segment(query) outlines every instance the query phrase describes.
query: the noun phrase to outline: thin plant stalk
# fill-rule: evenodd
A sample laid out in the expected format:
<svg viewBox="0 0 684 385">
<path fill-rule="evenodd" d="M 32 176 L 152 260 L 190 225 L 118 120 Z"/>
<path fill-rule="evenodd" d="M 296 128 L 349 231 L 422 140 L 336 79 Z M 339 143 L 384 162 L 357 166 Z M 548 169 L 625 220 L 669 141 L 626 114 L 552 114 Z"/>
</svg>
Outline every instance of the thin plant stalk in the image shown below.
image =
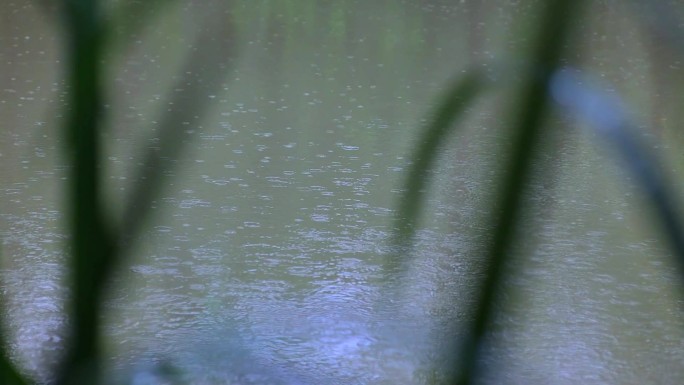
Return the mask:
<svg viewBox="0 0 684 385">
<path fill-rule="evenodd" d="M 670 183 L 668 183 L 664 169 L 656 155 L 636 134 L 638 132 L 637 125 L 622 106 L 622 102 L 613 95 L 603 92 L 595 86 L 589 86 L 592 82 L 588 76 L 583 76 L 579 70 L 565 68 L 556 72 L 551 83 L 551 91 L 557 103 L 567 109 L 575 118 L 586 122 L 605 139 L 607 144 L 615 149 L 620 156 L 626 169 L 631 172 L 637 184 L 643 191 L 653 207 L 656 215 L 656 219 L 660 221 L 663 231 L 669 242 L 681 277 L 684 278 L 684 226 L 681 221 L 680 208 Z"/>
<path fill-rule="evenodd" d="M 527 76 L 519 97 L 520 103 L 511 119 L 514 138 L 512 153 L 509 165 L 503 174 L 503 181 L 492 223 L 493 232 L 487 246 L 484 279 L 474 309 L 474 316 L 464 332 L 466 337 L 464 341 L 453 355 L 456 375 L 451 382 L 458 385 L 470 385 L 481 377 L 481 360 L 487 333 L 493 322 L 498 294 L 506 275 L 506 266 L 510 261 L 510 250 L 514 244 L 516 228 L 520 218 L 524 190 L 531 176 L 532 161 L 538 149 L 545 117 L 550 105 L 547 95 L 547 84 L 555 68 L 559 65 L 566 41 L 577 14 L 581 1 L 565 0 L 556 0 L 543 3 L 543 11 L 534 37 L 536 41 L 531 54 L 531 62 L 535 64 L 537 71 Z"/>
<path fill-rule="evenodd" d="M 398 250 L 390 256 L 389 264 L 391 268 L 387 269 L 392 274 L 401 273 L 408 257 L 414 235 L 419 214 L 422 208 L 425 189 L 429 183 L 430 170 L 434 167 L 441 147 L 446 143 L 446 139 L 457 127 L 456 122 L 464 115 L 468 108 L 481 93 L 485 87 L 484 75 L 479 71 L 472 70 L 455 82 L 448 90 L 435 112 L 434 116 L 424 130 L 420 138 L 416 149 L 410 158 L 412 162 L 405 184 L 396 220 L 395 231 L 395 239 L 392 243 Z"/>
<path fill-rule="evenodd" d="M 117 242 L 121 256 L 127 255 L 131 248 L 135 237 L 139 234 L 149 214 L 149 208 L 162 189 L 163 176 L 174 170 L 175 162 L 181 155 L 186 146 L 193 138 L 196 130 L 188 128 L 189 123 L 197 124 L 211 104 L 211 99 L 206 95 L 213 95 L 222 91 L 224 80 L 231 68 L 234 50 L 232 25 L 227 15 L 212 15 L 207 27 L 196 38 L 193 46 L 198 48 L 187 56 L 178 81 L 169 92 L 169 101 L 165 104 L 175 106 L 172 110 L 167 111 L 158 119 L 161 129 L 157 146 L 144 149 L 144 159 L 142 165 L 135 170 L 132 179 L 137 181 L 125 198 L 125 205 Z M 201 72 L 203 81 L 196 80 Z M 183 90 L 178 93 L 171 90 Z"/>
<path fill-rule="evenodd" d="M 6 351 L 7 343 L 4 325 L 3 326 L 0 331 L 0 383 L 8 385 L 28 385 L 29 381 L 25 378 L 12 362 Z M 0 308 L 5 308 L 5 304 L 3 299 L 0 299 Z"/>
<path fill-rule="evenodd" d="M 201 96 L 219 91 L 228 67 L 227 62 L 232 57 L 230 25 L 226 17 L 214 16 L 214 24 L 197 37 L 196 50 L 192 56 L 188 56 L 181 80 L 183 91 L 172 94 L 174 105 L 183 106 L 163 115 L 159 149 L 149 149 L 144 164 L 139 168 L 133 192 L 128 198 L 122 224 L 116 229 L 106 220 L 102 194 L 100 168 L 102 143 L 100 133 L 104 120 L 102 113 L 102 57 L 105 49 L 106 25 L 100 16 L 97 0 L 83 0 L 66 2 L 65 11 L 71 49 L 69 70 L 71 90 L 70 114 L 64 133 L 70 139 L 68 150 L 72 167 L 70 176 L 71 260 L 70 280 L 72 292 L 70 298 L 70 324 L 65 355 L 57 368 L 57 385 L 99 384 L 102 360 L 100 348 L 101 311 L 104 292 L 112 274 L 121 265 L 150 211 L 151 203 L 161 189 L 161 176 L 169 170 L 190 138 L 185 125 L 203 114 L 210 102 Z M 186 78 L 186 74 L 195 74 L 204 73 L 205 82 L 199 82 Z"/>
<path fill-rule="evenodd" d="M 99 306 L 102 296 L 102 283 L 103 269 L 114 256 L 111 239 L 105 228 L 100 169 L 101 150 L 102 146 L 99 131 L 102 121 L 102 46 L 103 28 L 100 5 L 97 0 L 66 0 L 63 5 L 64 19 L 69 47 L 67 76 L 69 80 L 70 110 L 63 134 L 67 139 L 67 150 L 70 166 L 68 178 L 69 182 L 68 197 L 71 241 L 69 279 L 70 285 L 69 311 L 70 315 L 66 343 L 66 351 L 57 369 L 57 383 L 61 385 L 72 385 L 98 382 L 101 359 Z"/>
</svg>

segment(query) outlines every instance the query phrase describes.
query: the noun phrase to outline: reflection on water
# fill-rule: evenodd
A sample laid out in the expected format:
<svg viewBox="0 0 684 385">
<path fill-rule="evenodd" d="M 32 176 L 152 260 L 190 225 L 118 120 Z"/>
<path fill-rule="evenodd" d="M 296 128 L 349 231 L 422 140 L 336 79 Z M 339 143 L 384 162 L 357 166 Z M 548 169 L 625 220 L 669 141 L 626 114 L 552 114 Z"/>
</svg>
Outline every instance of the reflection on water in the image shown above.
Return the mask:
<svg viewBox="0 0 684 385">
<path fill-rule="evenodd" d="M 497 138 L 502 124 L 495 117 L 503 97 L 473 109 L 462 134 L 444 152 L 404 285 L 394 294 L 383 285 L 391 222 L 415 129 L 446 80 L 465 65 L 520 46 L 510 35 L 511 16 L 530 12 L 527 5 L 481 5 L 477 2 L 330 2 L 264 2 L 259 6 L 236 0 L 229 12 L 241 47 L 224 86 L 204 96 L 212 108 L 191 128 L 191 150 L 164 179 L 166 189 L 154 203 L 154 216 L 129 266 L 118 275 L 107 305 L 107 347 L 114 378 L 132 377 L 132 384 L 155 382 L 155 364 L 171 363 L 193 384 L 424 384 L 435 376 L 430 367 L 444 341 L 445 326 L 467 319 L 479 270 L 477 249 L 485 242 L 483 213 L 497 175 L 489 170 L 502 163 Z M 539 162 L 554 168 L 531 188 L 526 238 L 516 251 L 526 262 L 507 283 L 498 324 L 492 335 L 485 383 L 673 383 L 684 374 L 682 309 L 673 268 L 632 187 L 603 151 L 596 151 L 591 135 L 568 134 L 550 140 L 554 150 Z M 65 292 L 62 286 L 65 239 L 62 194 L 65 171 L 56 130 L 63 101 L 55 33 L 47 15 L 22 2 L 1 4 L 0 70 L 10 76 L 0 79 L 0 117 L 7 135 L 0 136 L 1 188 L 2 277 L 13 356 L 31 373 L 44 380 L 53 353 L 59 351 Z M 139 149 L 155 145 L 156 115 L 184 50 L 174 47 L 202 23 L 198 8 L 190 2 L 169 12 L 168 19 L 142 37 L 113 70 L 106 168 L 113 212 L 119 207 L 118 194 L 128 190 Z M 585 60 L 590 67 L 605 56 Z M 636 66 L 621 69 L 641 74 Z"/>
</svg>

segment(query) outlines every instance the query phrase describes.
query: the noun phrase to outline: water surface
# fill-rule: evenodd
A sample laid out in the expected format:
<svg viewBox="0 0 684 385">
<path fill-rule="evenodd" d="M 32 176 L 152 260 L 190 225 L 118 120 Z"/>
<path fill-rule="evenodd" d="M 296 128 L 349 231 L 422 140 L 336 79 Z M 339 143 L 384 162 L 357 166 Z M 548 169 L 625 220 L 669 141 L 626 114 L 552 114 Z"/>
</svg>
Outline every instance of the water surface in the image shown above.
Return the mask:
<svg viewBox="0 0 684 385">
<path fill-rule="evenodd" d="M 433 368 L 448 326 L 467 320 L 480 269 L 478 249 L 487 241 L 486 210 L 505 148 L 507 94 L 497 94 L 471 109 L 459 135 L 452 138 L 442 152 L 404 283 L 388 289 L 385 269 L 397 200 L 416 134 L 445 84 L 468 66 L 524 47 L 513 19 L 530 16 L 531 5 L 418 2 L 244 2 L 236 1 L 228 13 L 189 2 L 170 8 L 160 20 L 132 39 L 132 47 L 111 60 L 106 179 L 114 218 L 145 148 L 158 144 L 159 111 L 184 108 L 184 103 L 168 105 L 167 93 L 182 93 L 182 79 L 207 79 L 201 96 L 208 107 L 201 117 L 187 115 L 187 150 L 164 177 L 164 190 L 153 206 L 153 218 L 141 236 L 133 258 L 117 276 L 106 307 L 106 348 L 114 378 L 137 384 L 155 382 L 155 365 L 168 362 L 195 384 L 422 384 L 440 376 Z M 490 346 L 484 383 L 639 383 L 668 384 L 682 377 L 684 357 L 680 290 L 668 251 L 637 189 L 593 135 L 556 116 L 550 127 L 560 127 L 562 134 L 551 136 L 537 164 L 548 167 L 529 190 L 529 212 L 513 254 L 518 262 L 509 277 Z M 66 170 L 58 128 L 65 100 L 59 32 L 53 19 L 34 5 L 18 2 L 2 5 L 0 57 L 0 116 L 4 129 L 0 142 L 2 213 L 2 279 L 12 356 L 35 378 L 46 380 L 46 368 L 61 345 L 60 329 L 64 324 L 64 194 Z M 669 117 L 664 111 L 649 108 L 652 94 L 641 89 L 653 79 L 639 65 L 648 55 L 638 47 L 620 52 L 604 41 L 633 35 L 628 11 L 610 2 L 602 11 L 612 15 L 617 25 L 589 43 L 580 61 L 599 72 L 616 82 L 628 101 L 640 100 L 641 116 Z M 221 79 L 212 78 L 200 64 L 179 75 L 182 59 L 199 47 L 193 38 L 207 26 L 208 14 L 222 15 L 234 30 L 235 52 L 215 53 L 229 69 Z M 591 36 L 597 27 L 589 22 L 583 34 Z M 681 176 L 681 166 L 667 169 Z"/>
</svg>

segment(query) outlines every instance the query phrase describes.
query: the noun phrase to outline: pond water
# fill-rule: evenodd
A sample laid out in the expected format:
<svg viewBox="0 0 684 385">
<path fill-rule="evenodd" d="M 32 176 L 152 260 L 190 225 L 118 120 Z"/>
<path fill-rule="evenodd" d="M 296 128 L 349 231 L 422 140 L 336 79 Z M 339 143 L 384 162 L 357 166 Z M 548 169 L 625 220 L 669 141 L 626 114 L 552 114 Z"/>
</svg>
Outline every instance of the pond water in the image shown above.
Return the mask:
<svg viewBox="0 0 684 385">
<path fill-rule="evenodd" d="M 160 112 L 174 112 L 187 148 L 163 178 L 163 191 L 153 204 L 153 217 L 124 269 L 116 276 L 106 307 L 106 350 L 114 383 L 164 384 L 159 366 L 172 365 L 192 384 L 424 384 L 440 377 L 432 366 L 445 344 L 445 330 L 466 320 L 480 272 L 479 249 L 486 242 L 486 211 L 505 151 L 507 93 L 489 96 L 470 111 L 460 133 L 444 145 L 406 273 L 388 286 L 386 269 L 394 216 L 418 129 L 448 82 L 468 66 L 523 49 L 524 41 L 516 21 L 529 16 L 534 2 L 445 2 L 435 1 L 396 2 L 234 1 L 227 10 L 215 4 L 184 2 L 170 7 L 137 35 L 121 35 L 130 46 L 108 60 L 110 93 L 105 182 L 114 219 L 132 183 L 144 150 L 159 143 Z M 591 132 L 580 131 L 557 115 L 552 125 L 562 133 L 547 137 L 547 151 L 539 156 L 540 175 L 529 191 L 529 209 L 503 296 L 481 383 L 608 384 L 672 384 L 684 376 L 684 327 L 679 279 L 667 248 L 637 188 Z M 41 382 L 49 380 L 46 368 L 60 350 L 64 311 L 65 212 L 63 204 L 66 170 L 59 130 L 65 101 L 60 30 L 56 19 L 33 1 L 0 4 L 0 120 L 4 130 L 0 140 L 2 266 L 1 275 L 11 356 Z M 667 54 L 652 60 L 646 41 L 626 46 L 620 42 L 641 37 L 629 9 L 609 0 L 587 18 L 579 62 L 614 84 L 645 121 L 662 123 L 652 136 L 662 142 L 676 137 L 667 128 L 675 118 L 665 97 L 671 93 L 651 67 L 670 68 Z M 666 146 L 659 147 L 671 174 L 682 176 L 682 159 Z M 228 41 L 233 51 L 202 52 L 200 36 Z M 207 63 L 218 63 L 228 68 L 218 76 Z M 186 94 L 190 81 L 202 84 L 196 94 Z M 215 29 L 207 20 L 218 20 L 230 28 Z"/>
</svg>

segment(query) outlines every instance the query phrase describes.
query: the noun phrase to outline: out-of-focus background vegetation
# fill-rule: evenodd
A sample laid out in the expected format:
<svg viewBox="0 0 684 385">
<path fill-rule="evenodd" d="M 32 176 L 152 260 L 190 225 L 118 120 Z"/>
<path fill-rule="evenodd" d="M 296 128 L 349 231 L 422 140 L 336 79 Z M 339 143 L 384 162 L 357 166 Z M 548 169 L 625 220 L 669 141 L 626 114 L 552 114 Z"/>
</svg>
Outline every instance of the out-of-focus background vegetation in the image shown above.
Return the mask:
<svg viewBox="0 0 684 385">
<path fill-rule="evenodd" d="M 14 0 L 0 2 L 0 213 L 3 338 L 2 383 L 117 384 L 249 384 L 634 383 L 671 384 L 684 376 L 684 326 L 676 244 L 678 206 L 684 172 L 681 98 L 684 8 L 674 1 L 371 1 L 349 0 L 114 1 L 74 0 L 59 2 Z M 546 96 L 547 81 L 563 66 L 582 87 L 564 109 Z M 651 173 L 662 173 L 668 199 L 642 193 Z M 601 124 L 618 115 L 627 123 L 605 141 Z M 639 143 L 637 153 L 624 148 L 625 138 Z"/>
</svg>

